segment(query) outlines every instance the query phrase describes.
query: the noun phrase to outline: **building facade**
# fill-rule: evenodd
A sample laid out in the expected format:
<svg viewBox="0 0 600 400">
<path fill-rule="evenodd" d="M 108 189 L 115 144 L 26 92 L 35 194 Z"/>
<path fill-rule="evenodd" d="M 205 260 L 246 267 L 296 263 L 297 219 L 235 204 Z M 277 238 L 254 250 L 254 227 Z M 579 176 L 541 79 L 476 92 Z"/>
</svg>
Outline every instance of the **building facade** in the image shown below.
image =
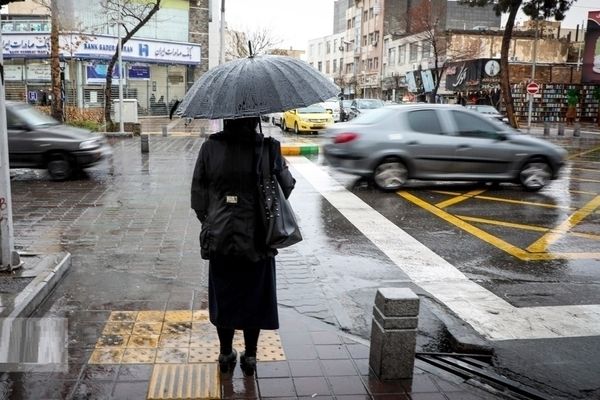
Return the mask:
<svg viewBox="0 0 600 400">
<path fill-rule="evenodd" d="M 123 66 L 124 98 L 137 98 L 139 114 L 165 115 L 172 104 L 182 98 L 193 81 L 208 69 L 209 25 L 210 19 L 209 0 L 166 0 L 157 14 L 124 45 L 122 54 Z M 61 69 L 64 73 L 64 100 L 66 104 L 84 108 L 103 107 L 106 66 L 116 50 L 118 41 L 114 15 L 96 0 L 61 0 L 61 24 L 59 38 Z M 50 33 L 51 25 L 49 11 L 31 0 L 20 3 L 11 3 L 8 7 L 8 13 L 2 16 L 3 52 L 7 74 L 6 85 L 6 97 L 11 100 L 26 101 L 36 104 L 47 104 L 50 100 Z M 113 73 L 113 85 L 119 85 L 119 70 L 118 65 Z M 118 97 L 118 90 L 112 90 L 114 98 Z"/>
</svg>

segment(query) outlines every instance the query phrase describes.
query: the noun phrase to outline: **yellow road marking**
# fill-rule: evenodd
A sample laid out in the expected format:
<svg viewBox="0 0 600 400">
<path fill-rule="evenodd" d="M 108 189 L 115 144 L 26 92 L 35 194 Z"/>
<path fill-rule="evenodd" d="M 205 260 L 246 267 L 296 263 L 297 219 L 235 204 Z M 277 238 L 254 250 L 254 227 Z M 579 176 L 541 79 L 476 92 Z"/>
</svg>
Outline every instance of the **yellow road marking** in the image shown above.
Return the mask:
<svg viewBox="0 0 600 400">
<path fill-rule="evenodd" d="M 584 155 L 598 151 L 600 151 L 600 147 L 596 147 L 596 148 L 591 149 L 580 153 L 574 154 L 566 158 L 568 159 L 572 159 L 583 156 Z"/>
<path fill-rule="evenodd" d="M 595 192 L 582 191 L 576 190 L 570 190 L 571 193 L 580 194 L 591 195 L 595 196 L 599 194 Z"/>
<path fill-rule="evenodd" d="M 586 217 L 597 209 L 600 205 L 600 196 L 597 196 L 581 208 L 576 211 L 557 227 L 548 232 L 527 248 L 528 251 L 533 252 L 542 252 L 547 251 L 548 246 L 554 243 L 569 230 L 580 222 Z"/>
<path fill-rule="evenodd" d="M 521 249 L 480 229 L 440 209 L 429 203 L 424 201 L 413 195 L 405 191 L 399 191 L 397 194 L 422 208 L 443 219 L 451 223 L 461 229 L 502 250 L 520 259 L 529 259 L 529 255 Z"/>
<path fill-rule="evenodd" d="M 511 244 L 476 227 L 464 221 L 457 216 L 452 215 L 421 199 L 405 191 L 399 191 L 397 194 L 407 200 L 446 221 L 513 256 L 523 261 L 542 261 L 560 259 L 587 259 L 600 258 L 600 253 L 546 253 L 542 252 L 532 253 Z M 547 228 L 541 228 L 549 232 Z M 584 236 L 587 234 L 576 234 Z M 596 234 L 593 239 L 597 239 Z"/>
<path fill-rule="evenodd" d="M 596 173 L 600 173 L 600 169 L 581 168 L 576 167 L 571 167 L 571 170 L 585 171 L 588 172 Z"/>
<path fill-rule="evenodd" d="M 456 196 L 460 196 L 462 193 L 457 192 L 453 192 L 437 190 L 434 190 L 431 192 L 435 193 L 449 195 Z"/>
<path fill-rule="evenodd" d="M 553 229 L 549 228 L 539 226 L 522 224 L 514 223 L 503 221 L 494 220 L 483 218 L 474 217 L 459 215 L 455 216 L 463 220 L 473 222 L 485 224 L 494 225 L 524 230 L 540 232 L 547 232 Z M 569 235 L 589 239 L 596 240 L 600 240 L 600 235 L 593 234 L 580 232 L 567 232 Z"/>
<path fill-rule="evenodd" d="M 469 199 L 482 193 L 486 191 L 485 189 L 481 190 L 474 190 L 457 196 L 438 203 L 435 206 L 442 209 L 459 203 Z"/>
<path fill-rule="evenodd" d="M 455 215 L 462 220 L 480 223 L 500 226 L 514 228 L 523 230 L 527 230 L 541 232 L 546 232 L 551 229 L 543 227 L 538 226 L 528 225 L 495 220 L 459 215 Z"/>
<path fill-rule="evenodd" d="M 550 204 L 534 202 L 524 201 L 520 200 L 508 199 L 490 196 L 476 196 L 473 198 L 484 200 L 494 201 L 515 204 L 521 204 L 541 207 L 561 209 L 572 209 L 572 207 L 556 205 L 554 204 Z"/>
</svg>

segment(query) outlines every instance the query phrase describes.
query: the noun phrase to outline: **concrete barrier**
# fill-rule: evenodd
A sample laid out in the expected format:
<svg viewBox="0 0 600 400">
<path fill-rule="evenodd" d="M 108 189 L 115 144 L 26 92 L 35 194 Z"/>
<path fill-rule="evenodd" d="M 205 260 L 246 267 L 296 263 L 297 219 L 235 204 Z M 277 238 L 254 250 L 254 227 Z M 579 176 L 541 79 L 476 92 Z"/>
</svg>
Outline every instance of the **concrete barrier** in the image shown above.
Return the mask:
<svg viewBox="0 0 600 400">
<path fill-rule="evenodd" d="M 419 298 L 410 288 L 380 288 L 376 294 L 373 312 L 369 364 L 372 370 L 379 379 L 385 380 L 412 379 L 414 365 L 419 306 Z"/>
</svg>

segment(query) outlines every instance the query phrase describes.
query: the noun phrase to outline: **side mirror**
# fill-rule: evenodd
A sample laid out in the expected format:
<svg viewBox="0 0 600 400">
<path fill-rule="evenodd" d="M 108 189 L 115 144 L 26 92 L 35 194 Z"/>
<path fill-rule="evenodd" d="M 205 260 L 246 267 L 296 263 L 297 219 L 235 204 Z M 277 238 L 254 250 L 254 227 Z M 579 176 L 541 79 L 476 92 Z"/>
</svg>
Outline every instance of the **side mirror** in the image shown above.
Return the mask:
<svg viewBox="0 0 600 400">
<path fill-rule="evenodd" d="M 497 140 L 500 141 L 504 141 L 508 139 L 508 135 L 504 133 L 497 133 Z"/>
</svg>

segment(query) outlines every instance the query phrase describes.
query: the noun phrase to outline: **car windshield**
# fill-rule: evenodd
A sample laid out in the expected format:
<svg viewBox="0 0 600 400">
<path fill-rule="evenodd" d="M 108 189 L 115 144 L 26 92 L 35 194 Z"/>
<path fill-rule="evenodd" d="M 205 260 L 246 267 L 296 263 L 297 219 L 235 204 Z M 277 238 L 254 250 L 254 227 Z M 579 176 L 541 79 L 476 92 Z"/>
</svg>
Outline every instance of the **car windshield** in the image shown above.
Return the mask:
<svg viewBox="0 0 600 400">
<path fill-rule="evenodd" d="M 350 108 L 352 104 L 352 100 L 343 100 L 342 102 L 342 106 L 346 108 Z"/>
<path fill-rule="evenodd" d="M 357 101 L 357 105 L 359 109 L 374 109 L 379 108 L 384 106 L 384 105 L 383 101 L 375 99 L 367 99 L 365 100 L 359 100 Z"/>
<path fill-rule="evenodd" d="M 48 115 L 43 113 L 28 105 L 20 105 L 22 106 L 14 107 L 12 110 L 17 116 L 20 120 L 33 127 L 41 127 L 59 125 L 59 122 L 54 119 Z"/>
<path fill-rule="evenodd" d="M 320 113 L 326 113 L 326 112 L 325 108 L 320 105 L 310 105 L 312 106 L 296 109 L 299 114 Z"/>
</svg>

